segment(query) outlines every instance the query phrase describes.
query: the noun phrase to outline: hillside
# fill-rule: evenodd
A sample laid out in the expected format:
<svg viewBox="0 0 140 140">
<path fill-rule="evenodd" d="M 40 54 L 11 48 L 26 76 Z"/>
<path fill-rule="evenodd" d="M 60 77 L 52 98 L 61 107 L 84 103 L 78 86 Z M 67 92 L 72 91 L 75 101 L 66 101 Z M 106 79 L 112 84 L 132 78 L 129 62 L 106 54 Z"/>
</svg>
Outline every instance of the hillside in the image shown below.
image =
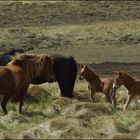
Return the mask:
<svg viewBox="0 0 140 140">
<path fill-rule="evenodd" d="M 137 1 L 47 1 L 49 2 L 41 1 L 36 1 L 38 2 L 33 1 L 27 2 L 29 1 L 17 2 L 19 1 L 15 2 L 0 2 L 0 25 L 1 27 L 26 26 L 45 26 L 49 25 L 68 24 L 88 24 L 97 21 L 109 21 L 132 20 L 136 20 L 140 18 L 140 8 L 139 10 L 140 3 Z"/>
<path fill-rule="evenodd" d="M 140 10 L 140 3 L 137 1 L 134 2 L 130 1 L 50 1 L 46 2 L 44 1 L 40 1 L 6 2 L 1 1 L 0 8 L 0 52 L 2 53 L 7 51 L 11 48 L 22 48 L 27 51 L 41 53 L 45 51 L 49 53 L 56 52 L 60 52 L 72 55 L 76 58 L 78 62 L 87 63 L 99 63 L 108 61 L 119 62 L 139 62 L 139 56 L 140 30 L 139 28 L 140 24 L 139 20 Z"/>
</svg>

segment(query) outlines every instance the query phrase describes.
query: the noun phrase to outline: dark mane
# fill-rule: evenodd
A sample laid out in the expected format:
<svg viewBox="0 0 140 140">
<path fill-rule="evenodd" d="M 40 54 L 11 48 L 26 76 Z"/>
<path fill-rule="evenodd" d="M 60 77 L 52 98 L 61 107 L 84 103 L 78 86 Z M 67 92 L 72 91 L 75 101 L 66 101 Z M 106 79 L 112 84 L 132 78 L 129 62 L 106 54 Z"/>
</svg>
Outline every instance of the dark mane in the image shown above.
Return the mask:
<svg viewBox="0 0 140 140">
<path fill-rule="evenodd" d="M 91 74 L 95 74 L 93 75 L 94 77 L 94 79 L 100 80 L 100 78 L 92 68 L 88 65 L 87 65 L 89 70 L 93 73 Z"/>
<path fill-rule="evenodd" d="M 126 72 L 121 72 L 123 77 L 126 76 L 124 77 L 128 76 L 126 77 L 132 81 L 135 81 L 135 78 L 134 78 L 129 74 Z"/>
</svg>

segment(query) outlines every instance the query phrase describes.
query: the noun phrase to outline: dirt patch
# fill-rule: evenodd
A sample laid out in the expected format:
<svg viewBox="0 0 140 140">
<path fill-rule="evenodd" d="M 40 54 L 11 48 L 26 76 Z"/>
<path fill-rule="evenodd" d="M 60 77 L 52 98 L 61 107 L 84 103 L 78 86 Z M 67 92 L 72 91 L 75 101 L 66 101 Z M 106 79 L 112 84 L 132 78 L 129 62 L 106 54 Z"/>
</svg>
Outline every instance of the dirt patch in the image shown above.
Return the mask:
<svg viewBox="0 0 140 140">
<path fill-rule="evenodd" d="M 132 63 L 116 62 L 102 62 L 104 63 L 100 63 L 96 64 L 97 63 L 87 64 L 89 65 L 95 70 L 97 74 L 104 77 L 105 76 L 110 76 L 114 75 L 115 71 L 125 71 L 129 73 L 133 76 L 137 78 L 140 78 L 140 71 L 139 66 L 140 68 L 140 63 Z M 78 66 L 79 68 L 79 65 Z"/>
</svg>

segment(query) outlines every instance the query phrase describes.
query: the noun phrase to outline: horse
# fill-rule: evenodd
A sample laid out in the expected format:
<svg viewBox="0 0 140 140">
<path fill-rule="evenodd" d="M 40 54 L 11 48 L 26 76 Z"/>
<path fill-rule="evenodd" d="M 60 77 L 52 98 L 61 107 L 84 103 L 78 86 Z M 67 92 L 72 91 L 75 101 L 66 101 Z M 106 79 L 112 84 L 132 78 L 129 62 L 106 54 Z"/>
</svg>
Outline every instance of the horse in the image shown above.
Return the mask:
<svg viewBox="0 0 140 140">
<path fill-rule="evenodd" d="M 117 103 L 116 98 L 114 93 L 113 95 L 115 96 L 110 96 L 112 92 L 113 88 L 113 82 L 114 82 L 113 78 L 103 78 L 101 79 L 89 65 L 85 65 L 81 64 L 80 67 L 80 73 L 79 80 L 81 80 L 85 79 L 88 83 L 88 88 L 91 92 L 90 93 L 90 99 L 92 103 L 95 99 L 94 94 L 97 92 L 103 92 L 106 96 L 107 101 L 111 103 L 112 103 L 115 107 Z M 115 93 L 115 90 L 114 91 Z"/>
<path fill-rule="evenodd" d="M 125 113 L 126 109 L 129 105 L 132 100 L 136 95 L 140 95 L 140 80 L 137 80 L 131 76 L 126 72 L 118 71 L 119 72 L 115 72 L 115 76 L 113 86 L 114 89 L 118 89 L 121 85 L 124 85 L 128 91 L 128 97 L 122 113 L 123 114 Z M 114 92 L 113 94 L 115 94 Z"/>
<path fill-rule="evenodd" d="M 56 77 L 52 80 L 53 79 L 48 80 L 44 79 L 45 77 L 40 75 L 40 76 L 34 79 L 33 79 L 31 83 L 34 84 L 41 84 L 47 82 L 51 83 L 54 82 L 58 82 L 58 85 L 61 92 L 61 96 L 72 98 L 73 98 L 73 91 L 74 87 L 77 74 L 77 63 L 73 57 L 71 56 L 67 56 L 60 54 L 53 54 L 49 56 L 52 58 L 53 62 L 53 68 L 55 76 Z"/>
<path fill-rule="evenodd" d="M 24 53 L 24 50 L 22 49 L 13 49 L 15 48 L 12 49 L 9 51 L 0 55 L 0 66 L 3 66 L 7 64 L 12 60 L 13 56 L 14 56 L 19 53 Z"/>
<path fill-rule="evenodd" d="M 9 102 L 10 97 L 15 96 L 15 95 L 19 97 L 19 113 L 22 113 L 22 108 L 24 96 L 26 95 L 27 91 L 28 88 L 32 80 L 33 79 L 41 74 L 42 72 L 42 76 L 44 74 L 46 78 L 51 79 L 53 76 L 54 78 L 53 67 L 53 63 L 52 59 L 48 56 L 43 54 L 44 55 L 25 54 L 21 54 L 21 55 L 14 57 L 14 59 L 5 66 L 0 66 L 0 94 L 4 96 L 2 101 L 1 106 L 3 110 L 4 113 L 7 114 L 7 110 L 6 107 L 8 100 Z"/>
</svg>

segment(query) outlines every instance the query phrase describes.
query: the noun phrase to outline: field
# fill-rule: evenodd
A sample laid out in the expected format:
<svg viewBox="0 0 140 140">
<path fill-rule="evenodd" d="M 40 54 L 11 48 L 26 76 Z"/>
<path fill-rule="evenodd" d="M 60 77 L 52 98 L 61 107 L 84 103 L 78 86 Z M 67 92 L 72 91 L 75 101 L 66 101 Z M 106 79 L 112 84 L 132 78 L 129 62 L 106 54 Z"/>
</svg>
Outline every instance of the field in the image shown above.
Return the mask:
<svg viewBox="0 0 140 140">
<path fill-rule="evenodd" d="M 23 48 L 28 53 L 44 53 L 48 54 L 57 53 L 61 53 L 74 56 L 78 63 L 85 63 L 91 65 L 100 76 L 104 77 L 113 76 L 114 71 L 119 70 L 126 70 L 136 78 L 140 78 L 140 45 L 140 3 L 137 1 L 21 1 L 0 1 L 0 54 L 8 51 L 13 48 Z M 0 109 L 0 138 L 6 139 L 12 138 L 35 139 L 44 138 L 69 139 L 74 138 L 123 139 L 140 139 L 140 109 L 139 111 L 140 104 L 139 100 L 131 102 L 126 114 L 122 115 L 122 109 L 127 97 L 127 90 L 122 86 L 117 92 L 118 105 L 116 109 L 113 106 L 106 102 L 105 97 L 102 93 L 96 93 L 96 102 L 92 103 L 89 100 L 89 92 L 87 89 L 87 83 L 84 81 L 79 81 L 77 76 L 74 92 L 75 98 L 73 99 L 64 98 L 60 97 L 60 92 L 57 83 L 50 84 L 46 83 L 39 86 L 31 85 L 28 92 L 28 97 L 25 101 L 23 109 L 23 114 L 18 114 L 17 109 L 17 103 L 10 102 L 8 105 L 8 109 L 9 113 L 5 116 Z"/>
</svg>

